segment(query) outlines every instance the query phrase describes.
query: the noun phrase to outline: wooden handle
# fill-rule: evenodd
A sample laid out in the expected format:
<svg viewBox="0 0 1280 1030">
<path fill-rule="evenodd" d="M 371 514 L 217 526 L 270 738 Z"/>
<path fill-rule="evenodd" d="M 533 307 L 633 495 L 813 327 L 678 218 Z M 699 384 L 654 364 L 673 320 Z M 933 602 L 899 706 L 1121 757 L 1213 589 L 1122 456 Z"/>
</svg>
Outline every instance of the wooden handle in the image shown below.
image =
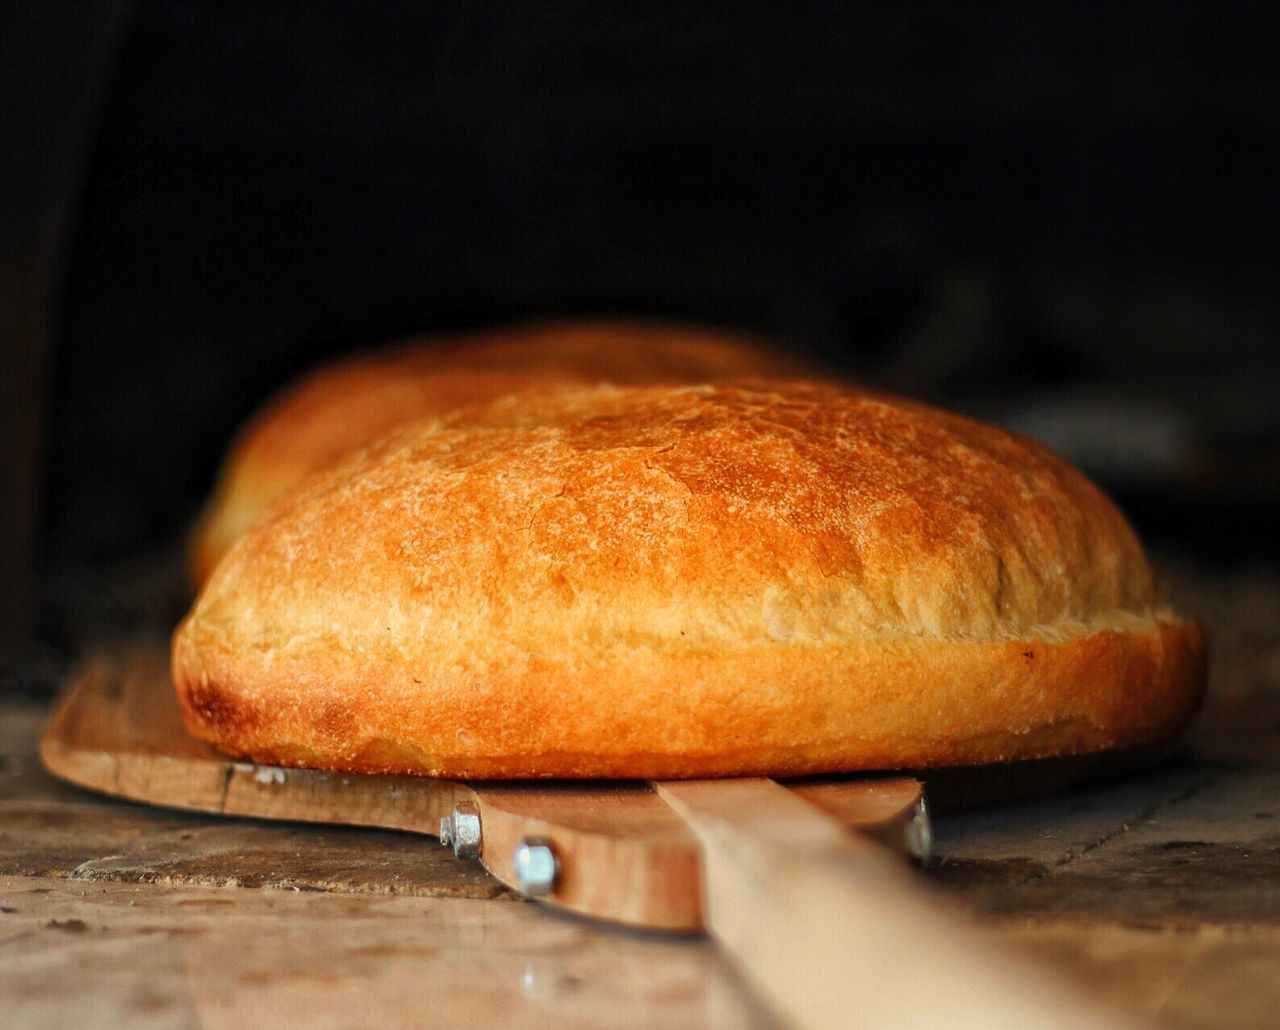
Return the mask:
<svg viewBox="0 0 1280 1030">
<path fill-rule="evenodd" d="M 1097 1009 L 1037 968 L 996 947 L 921 886 L 891 853 L 867 839 L 850 833 L 808 801 L 770 779 L 656 782 L 657 793 L 685 820 L 702 844 L 706 920 L 709 929 L 787 1020 L 801 1027 L 874 1027 L 1093 1028 L 1118 1026 L 1117 1017 Z"/>
</svg>

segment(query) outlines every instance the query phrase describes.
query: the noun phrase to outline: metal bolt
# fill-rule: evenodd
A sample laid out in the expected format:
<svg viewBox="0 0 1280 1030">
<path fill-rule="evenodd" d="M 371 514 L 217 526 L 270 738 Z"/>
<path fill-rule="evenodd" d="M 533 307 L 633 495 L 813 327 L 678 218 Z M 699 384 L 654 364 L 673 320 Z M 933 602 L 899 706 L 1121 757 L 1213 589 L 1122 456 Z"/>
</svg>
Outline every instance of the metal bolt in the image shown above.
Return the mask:
<svg viewBox="0 0 1280 1030">
<path fill-rule="evenodd" d="M 551 840 L 539 837 L 529 837 L 522 840 L 515 853 L 514 866 L 519 889 L 525 894 L 532 897 L 542 897 L 552 893 L 560 873 L 559 860 Z"/>
<path fill-rule="evenodd" d="M 482 838 L 480 815 L 477 805 L 469 800 L 457 802 L 449 815 L 441 818 L 439 837 L 442 845 L 451 846 L 456 857 L 467 859 L 477 858 L 480 853 Z"/>
<path fill-rule="evenodd" d="M 916 805 L 912 817 L 904 830 L 904 839 L 908 852 L 917 864 L 924 866 L 931 860 L 933 843 L 931 822 L 925 798 L 922 796 Z"/>
</svg>

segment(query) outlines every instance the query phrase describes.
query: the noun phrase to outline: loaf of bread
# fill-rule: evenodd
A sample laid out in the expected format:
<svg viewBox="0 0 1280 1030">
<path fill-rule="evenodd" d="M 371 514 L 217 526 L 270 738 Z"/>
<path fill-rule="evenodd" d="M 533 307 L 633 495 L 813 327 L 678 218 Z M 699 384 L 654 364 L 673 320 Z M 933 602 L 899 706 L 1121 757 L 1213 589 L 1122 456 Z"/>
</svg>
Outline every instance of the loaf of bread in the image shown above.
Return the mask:
<svg viewBox="0 0 1280 1030">
<path fill-rule="evenodd" d="M 1088 752 L 1163 739 L 1179 730 L 1197 705 L 1206 672 L 1202 630 L 1159 605 L 1140 542 L 1112 502 L 1081 475 L 1033 441 L 913 402 L 831 385 L 759 383 L 728 386 L 545 389 L 401 429 L 288 493 L 230 550 L 174 637 L 172 671 L 189 730 L 233 754 L 275 764 L 472 778 L 771 776 L 992 762 Z"/>
<path fill-rule="evenodd" d="M 811 374 L 809 365 L 745 336 L 659 322 L 600 320 L 537 323 L 447 337 L 422 338 L 325 365 L 286 387 L 257 413 L 234 442 L 224 462 L 212 496 L 194 527 L 187 552 L 190 577 L 196 585 L 204 581 L 224 552 L 269 503 L 305 475 L 336 460 L 401 423 L 493 399 L 531 385 L 554 383 L 703 383 L 731 375 L 790 376 Z"/>
</svg>

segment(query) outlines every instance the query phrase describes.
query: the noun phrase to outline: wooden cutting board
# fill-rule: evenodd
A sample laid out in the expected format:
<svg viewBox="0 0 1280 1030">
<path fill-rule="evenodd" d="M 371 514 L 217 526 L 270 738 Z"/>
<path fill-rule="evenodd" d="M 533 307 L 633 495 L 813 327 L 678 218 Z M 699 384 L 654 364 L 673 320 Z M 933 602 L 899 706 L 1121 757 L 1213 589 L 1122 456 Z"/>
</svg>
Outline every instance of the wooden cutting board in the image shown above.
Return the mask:
<svg viewBox="0 0 1280 1030">
<path fill-rule="evenodd" d="M 705 925 L 702 883 L 702 851 L 693 832 L 649 784 L 639 781 L 466 783 L 409 776 L 358 775 L 257 765 L 232 759 L 186 733 L 169 679 L 167 655 L 155 648 L 140 647 L 123 655 L 98 657 L 79 668 L 47 726 L 41 744 L 41 758 L 50 772 L 82 787 L 150 804 L 236 816 L 382 827 L 436 836 L 443 818 L 468 801 L 477 808 L 483 831 L 479 859 L 497 879 L 519 890 L 515 853 L 525 838 L 550 840 L 560 863 L 553 891 L 538 900 L 576 912 L 623 923 L 670 930 L 699 930 Z M 922 854 L 928 843 L 921 782 L 909 777 L 824 777 L 789 783 L 789 790 L 845 827 L 877 838 L 898 850 Z"/>
</svg>

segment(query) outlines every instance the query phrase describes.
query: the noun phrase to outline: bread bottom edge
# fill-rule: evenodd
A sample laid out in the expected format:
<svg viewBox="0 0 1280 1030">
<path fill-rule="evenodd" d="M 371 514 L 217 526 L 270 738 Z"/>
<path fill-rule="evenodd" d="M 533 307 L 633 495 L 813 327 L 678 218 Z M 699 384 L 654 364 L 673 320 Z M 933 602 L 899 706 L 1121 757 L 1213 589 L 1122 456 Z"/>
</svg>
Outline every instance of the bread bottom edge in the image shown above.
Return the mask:
<svg viewBox="0 0 1280 1030">
<path fill-rule="evenodd" d="M 780 777 L 892 769 L 967 766 L 1093 753 L 1156 742 L 1179 732 L 1199 704 L 1205 681 L 1204 635 L 1193 622 L 1157 622 L 1136 633 L 1104 632 L 1061 643 L 921 644 L 884 650 L 867 644 L 805 657 L 783 651 L 664 659 L 627 669 L 602 668 L 574 678 L 564 669 L 496 670 L 469 683 L 434 683 L 422 671 L 379 658 L 305 654 L 270 660 L 179 631 L 174 643 L 174 678 L 188 731 L 230 754 L 260 763 L 361 773 L 394 773 L 465 779 Z"/>
</svg>

